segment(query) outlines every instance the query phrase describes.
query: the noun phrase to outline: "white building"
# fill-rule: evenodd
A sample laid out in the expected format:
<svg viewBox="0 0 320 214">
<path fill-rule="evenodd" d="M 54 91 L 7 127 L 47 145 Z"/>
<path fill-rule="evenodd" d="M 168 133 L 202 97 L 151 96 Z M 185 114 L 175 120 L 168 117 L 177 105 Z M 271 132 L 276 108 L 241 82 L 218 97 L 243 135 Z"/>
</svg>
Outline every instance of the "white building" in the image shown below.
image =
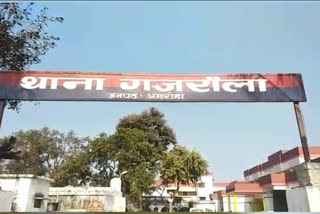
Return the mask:
<svg viewBox="0 0 320 214">
<path fill-rule="evenodd" d="M 178 198 L 182 201 L 177 202 L 173 201 L 172 206 L 172 211 L 185 211 L 189 210 L 190 203 L 196 207 L 207 208 L 213 209 L 213 203 L 210 199 L 210 195 L 211 195 L 214 189 L 213 184 L 213 178 L 212 174 L 206 174 L 208 175 L 201 176 L 197 184 L 179 184 L 179 190 L 177 194 Z M 169 207 L 170 205 L 169 201 L 173 194 L 178 189 L 175 183 L 170 184 L 166 186 L 163 185 L 160 178 L 154 181 L 154 185 L 158 187 L 158 189 L 149 195 L 144 195 L 144 201 L 148 202 L 145 208 L 151 211 L 159 212 L 164 211 L 169 211 Z"/>
<path fill-rule="evenodd" d="M 208 175 L 201 176 L 198 182 L 197 183 L 196 190 L 197 196 L 197 200 L 201 201 L 206 200 L 210 200 L 210 196 L 213 192 L 213 178 L 212 174 L 206 174 Z"/>
<path fill-rule="evenodd" d="M 124 197 L 122 197 L 121 186 L 121 182 L 120 178 L 115 178 L 111 180 L 110 187 L 74 187 L 70 186 L 62 187 L 51 187 L 49 191 L 49 195 L 50 201 L 49 211 L 90 211 L 121 212 L 125 212 L 126 206 L 126 202 Z"/>
<path fill-rule="evenodd" d="M 34 212 L 38 211 L 42 212 L 46 212 L 47 210 L 48 195 L 50 183 L 54 180 L 43 177 L 25 174 L 0 174 L 0 190 L 7 191 L 13 193 L 13 201 L 11 205 L 11 209 L 20 212 Z M 5 193 L 0 194 L 4 195 Z"/>
<path fill-rule="evenodd" d="M 214 191 L 212 198 L 219 206 L 217 211 L 238 212 L 273 211 L 279 212 L 284 211 L 295 212 L 293 211 L 309 212 L 320 211 L 320 150 L 320 146 L 310 146 L 309 150 L 312 162 L 308 163 L 304 163 L 303 151 L 301 147 L 297 147 L 287 151 L 279 151 L 269 156 L 267 161 L 244 171 L 244 175 L 245 181 L 235 181 L 228 184 L 225 190 Z"/>
<path fill-rule="evenodd" d="M 7 212 L 11 211 L 11 208 L 14 197 L 14 193 L 10 191 L 4 191 L 0 190 L 0 201 L 1 205 L 0 208 L 0 212 Z"/>
</svg>

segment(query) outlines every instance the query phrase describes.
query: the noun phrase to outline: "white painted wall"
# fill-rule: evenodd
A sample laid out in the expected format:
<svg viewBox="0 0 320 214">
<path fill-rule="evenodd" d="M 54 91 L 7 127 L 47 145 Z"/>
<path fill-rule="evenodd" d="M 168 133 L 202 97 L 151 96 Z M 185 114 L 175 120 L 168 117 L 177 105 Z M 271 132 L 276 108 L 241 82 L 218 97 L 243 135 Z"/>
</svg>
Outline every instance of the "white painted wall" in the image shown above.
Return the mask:
<svg viewBox="0 0 320 214">
<path fill-rule="evenodd" d="M 251 197 L 242 196 L 238 196 L 236 197 L 237 207 L 237 212 L 251 212 L 251 206 L 250 201 L 251 203 Z M 223 198 L 223 208 L 224 212 L 228 212 L 229 211 L 228 206 L 228 197 L 226 196 L 224 197 Z M 230 196 L 231 210 L 233 212 L 235 212 L 235 209 L 233 199 L 233 195 Z"/>
<path fill-rule="evenodd" d="M 28 200 L 29 190 L 31 182 L 31 180 L 30 179 L 22 178 L 17 178 L 11 177 L 7 178 L 3 177 L 5 178 L 0 178 L 0 185 L 1 189 L 7 191 L 11 191 L 15 193 L 14 203 L 15 205 L 15 210 L 19 212 L 29 211 L 28 209 L 27 211 Z"/>
<path fill-rule="evenodd" d="M 239 196 L 238 195 L 236 199 L 237 205 L 237 212 L 250 212 L 251 210 L 251 204 L 250 206 L 251 197 Z M 231 197 L 231 206 L 233 211 L 235 212 L 235 209 L 233 205 L 234 205 L 233 202 L 233 197 Z"/>
<path fill-rule="evenodd" d="M 111 196 L 113 195 L 108 196 L 108 194 L 105 198 L 104 209 L 105 212 L 125 212 L 126 206 L 126 201 L 124 197 L 116 196 Z"/>
<path fill-rule="evenodd" d="M 215 210 L 213 211 L 218 212 L 222 209 L 221 208 L 220 206 L 221 206 L 218 199 L 214 199 L 212 200 L 215 205 Z"/>
<path fill-rule="evenodd" d="M 38 212 L 36 211 L 42 212 L 46 212 L 47 210 L 47 206 L 48 200 L 42 200 L 41 208 L 34 208 L 34 198 L 36 193 L 42 193 L 44 198 L 48 198 L 50 184 L 51 183 L 46 180 L 38 179 L 31 179 L 31 185 L 29 191 L 29 195 L 28 199 L 27 210 L 29 211 Z"/>
<path fill-rule="evenodd" d="M 110 183 L 110 187 L 121 192 L 121 179 L 119 178 L 114 178 L 112 179 L 111 179 Z"/>
<path fill-rule="evenodd" d="M 267 194 L 264 195 L 265 205 L 266 210 L 264 211 L 273 211 L 274 207 L 273 200 L 273 194 L 271 193 Z"/>
<path fill-rule="evenodd" d="M 227 196 L 223 196 L 222 199 L 223 210 L 224 212 L 228 212 L 229 211 L 228 206 L 228 197 Z"/>
<path fill-rule="evenodd" d="M 27 212 L 40 211 L 44 212 L 47 211 L 46 201 L 43 201 L 41 208 L 33 208 L 34 204 L 34 196 L 35 192 L 44 194 L 44 198 L 47 198 L 50 184 L 52 180 L 31 175 L 13 175 L 7 174 L 9 175 L 2 174 L 0 177 L 0 185 L 1 189 L 7 191 L 11 191 L 15 194 L 14 201 L 15 206 L 15 210 L 19 212 Z"/>
<path fill-rule="evenodd" d="M 192 205 L 193 208 L 202 208 L 206 209 L 205 208 L 209 209 L 213 211 L 216 211 L 216 204 L 212 201 L 201 201 L 197 202 L 194 202 Z"/>
<path fill-rule="evenodd" d="M 201 176 L 201 178 L 199 180 L 198 185 L 200 183 L 204 183 L 204 187 L 200 187 L 197 185 L 196 189 L 197 193 L 197 199 L 199 200 L 200 197 L 204 197 L 206 201 L 207 200 L 210 200 L 210 194 L 212 194 L 214 190 L 213 187 L 213 176 L 211 175 L 204 175 L 206 176 Z"/>
<path fill-rule="evenodd" d="M 59 211 L 65 212 L 63 211 L 77 210 L 81 209 L 86 211 L 89 205 L 89 204 L 97 202 L 101 204 L 105 204 L 105 197 L 110 191 L 110 187 L 76 187 L 69 186 L 65 187 L 50 187 L 49 192 L 50 201 L 53 202 L 58 202 L 59 204 Z"/>
<path fill-rule="evenodd" d="M 104 209 L 105 212 L 125 212 L 126 208 L 126 200 L 123 196 L 122 198 L 121 185 L 121 179 L 119 178 L 113 178 L 110 183 L 110 190 L 111 190 L 105 198 Z"/>
<path fill-rule="evenodd" d="M 0 189 L 0 212 L 7 212 L 11 211 L 11 207 L 15 194 L 13 192 L 7 191 L 1 191 Z"/>
<path fill-rule="evenodd" d="M 309 204 L 308 199 L 307 192 L 305 187 L 299 187 L 301 188 L 290 189 L 286 191 L 286 193 L 288 209 L 289 212 L 308 212 L 309 210 Z"/>
<path fill-rule="evenodd" d="M 306 187 L 308 197 L 310 212 L 320 212 L 320 188 L 312 186 L 308 186 L 310 187 Z"/>
<path fill-rule="evenodd" d="M 51 202 L 59 202 L 59 211 L 71 211 L 82 210 L 86 211 L 89 204 L 96 203 L 103 205 L 103 209 L 108 212 L 124 212 L 126 207 L 126 203 L 125 198 L 122 197 L 121 186 L 121 180 L 118 178 L 113 178 L 110 183 L 110 187 L 74 187 L 70 186 L 64 187 L 51 187 L 49 190 L 49 194 Z"/>
</svg>

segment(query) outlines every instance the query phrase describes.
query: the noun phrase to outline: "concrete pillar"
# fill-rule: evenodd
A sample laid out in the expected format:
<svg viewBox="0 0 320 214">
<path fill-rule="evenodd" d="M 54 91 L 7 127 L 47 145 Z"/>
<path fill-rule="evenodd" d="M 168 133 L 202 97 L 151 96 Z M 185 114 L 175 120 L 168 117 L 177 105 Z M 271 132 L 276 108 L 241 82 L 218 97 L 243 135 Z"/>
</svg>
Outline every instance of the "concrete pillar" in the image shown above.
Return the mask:
<svg viewBox="0 0 320 214">
<path fill-rule="evenodd" d="M 319 212 L 320 210 L 319 197 L 320 199 L 320 189 L 316 187 L 310 186 L 306 187 L 300 187 L 292 189 L 286 191 L 287 200 L 288 204 L 288 211 L 291 212 Z"/>
<path fill-rule="evenodd" d="M 228 201 L 228 212 L 229 212 L 233 211 L 231 209 L 231 205 L 230 194 L 227 195 Z"/>
<path fill-rule="evenodd" d="M 286 192 L 288 207 L 288 211 L 291 212 L 297 211 L 300 212 L 320 212 L 320 205 L 319 201 L 320 197 L 320 163 L 306 162 L 294 167 L 299 184 L 299 187 L 287 190 Z"/>
<path fill-rule="evenodd" d="M 110 183 L 110 187 L 121 192 L 121 179 L 119 178 L 114 178 L 112 179 L 111 179 Z"/>
<path fill-rule="evenodd" d="M 273 194 L 271 193 L 267 193 L 269 194 L 265 194 L 264 197 L 264 210 L 267 211 L 272 211 L 274 210 L 273 203 Z"/>
<path fill-rule="evenodd" d="M 319 187 L 320 189 L 320 163 L 306 162 L 308 163 L 303 163 L 293 168 L 295 169 L 299 184 L 301 187 L 306 186 L 312 186 Z"/>
</svg>

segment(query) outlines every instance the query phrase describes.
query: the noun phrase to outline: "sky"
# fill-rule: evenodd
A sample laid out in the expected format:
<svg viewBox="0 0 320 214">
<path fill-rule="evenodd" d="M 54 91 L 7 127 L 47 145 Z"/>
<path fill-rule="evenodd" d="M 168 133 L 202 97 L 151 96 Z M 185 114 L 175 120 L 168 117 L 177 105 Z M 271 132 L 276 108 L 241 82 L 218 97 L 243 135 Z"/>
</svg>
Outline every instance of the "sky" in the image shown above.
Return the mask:
<svg viewBox="0 0 320 214">
<path fill-rule="evenodd" d="M 51 50 L 43 57 L 41 63 L 30 67 L 30 69 L 68 71 L 170 73 L 272 73 L 283 72 L 302 73 L 308 101 L 302 105 L 309 145 L 320 145 L 320 107 L 319 85 L 320 51 L 320 2 L 237 2 L 195 2 L 188 1 L 140 2 L 91 2 L 38 2 L 36 7 L 49 7 L 48 13 L 55 16 L 62 16 L 65 20 L 63 24 L 51 24 L 48 28 L 49 32 L 60 37 L 57 47 Z M 5 112 L 0 135 L 9 135 L 18 130 L 37 129 L 45 126 L 62 131 L 74 130 L 79 136 L 89 136 L 94 137 L 101 132 L 112 134 L 119 118 L 132 113 L 139 113 L 154 106 L 164 113 L 169 125 L 174 129 L 179 143 L 200 152 L 209 163 L 209 167 L 217 181 L 243 180 L 243 171 L 267 160 L 268 155 L 282 149 L 290 149 L 300 145 L 300 140 L 292 103 L 145 103 L 79 102 L 41 102 L 37 104 L 25 101 L 19 113 L 7 110 Z"/>
</svg>

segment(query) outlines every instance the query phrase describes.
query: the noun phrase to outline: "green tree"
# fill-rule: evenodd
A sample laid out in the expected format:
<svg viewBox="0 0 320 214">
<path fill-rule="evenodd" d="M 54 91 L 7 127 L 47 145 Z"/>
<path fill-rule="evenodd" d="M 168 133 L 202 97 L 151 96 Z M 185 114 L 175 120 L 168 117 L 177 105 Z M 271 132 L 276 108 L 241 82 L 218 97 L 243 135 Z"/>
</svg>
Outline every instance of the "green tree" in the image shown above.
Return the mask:
<svg viewBox="0 0 320 214">
<path fill-rule="evenodd" d="M 143 193 L 147 195 L 151 193 L 157 189 L 152 185 L 153 181 L 156 175 L 155 172 L 150 171 L 147 169 L 148 165 L 147 163 L 141 163 L 135 167 L 128 170 L 127 174 L 124 175 L 122 179 L 123 181 L 123 191 L 126 196 L 128 202 L 127 205 L 129 211 L 141 211 L 142 209 L 142 199 Z"/>
<path fill-rule="evenodd" d="M 164 185 L 171 183 L 175 183 L 177 187 L 175 195 L 179 192 L 180 184 L 185 184 L 196 183 L 200 177 L 202 175 L 206 174 L 208 166 L 207 161 L 203 159 L 199 153 L 193 150 L 189 150 L 183 146 L 177 145 L 170 151 L 165 154 L 161 162 L 161 167 L 160 174 Z"/>
<path fill-rule="evenodd" d="M 113 143 L 115 141 L 111 141 L 109 136 L 105 133 L 100 133 L 99 135 L 89 142 L 89 145 L 87 150 L 91 168 L 93 169 L 94 173 L 92 174 L 91 181 L 92 185 L 97 186 L 108 186 L 111 179 L 119 174 L 118 166 L 118 162 L 115 157 L 115 153 L 117 149 L 117 145 Z"/>
<path fill-rule="evenodd" d="M 114 135 L 107 136 L 104 132 L 90 142 L 89 146 L 91 165 L 93 169 L 92 182 L 95 185 L 108 185 L 111 179 L 115 177 L 119 177 L 122 172 L 127 171 L 126 175 L 122 177 L 123 183 L 123 191 L 129 201 L 137 208 L 141 207 L 141 200 L 142 194 L 149 194 L 153 189 L 152 182 L 158 171 L 157 163 L 160 157 L 153 145 L 147 141 L 146 133 L 144 131 L 134 128 L 130 129 L 124 128 L 118 128 Z"/>
<path fill-rule="evenodd" d="M 196 182 L 200 176 L 206 172 L 207 168 L 207 164 L 197 152 L 188 150 L 183 147 L 178 146 L 174 132 L 169 126 L 164 118 L 163 114 L 155 108 L 151 109 L 140 114 L 129 115 L 122 118 L 117 126 L 116 131 L 113 135 L 109 135 L 102 133 L 90 142 L 88 147 L 90 162 L 90 167 L 93 173 L 91 182 L 95 185 L 108 185 L 110 181 L 113 177 L 118 177 L 123 171 L 128 171 L 122 178 L 123 184 L 123 191 L 129 202 L 129 210 L 141 210 L 142 195 L 151 193 L 157 188 L 152 184 L 156 177 L 160 175 L 166 183 L 172 182 L 183 183 Z"/>
<path fill-rule="evenodd" d="M 159 152 L 165 151 L 171 146 L 177 144 L 176 136 L 173 130 L 167 123 L 164 117 L 164 114 L 155 108 L 151 108 L 147 111 L 145 111 L 140 114 L 133 114 L 126 116 L 119 121 L 117 128 L 128 128 L 130 129 L 135 128 L 144 131 L 146 134 L 147 139 L 150 144 L 154 145 L 154 148 L 159 150 Z"/>
<path fill-rule="evenodd" d="M 91 165 L 93 169 L 92 182 L 95 185 L 107 185 L 113 177 L 119 176 L 122 171 L 127 171 L 127 173 L 123 178 L 123 190 L 126 196 L 133 206 L 137 209 L 141 208 L 141 198 L 143 194 L 147 194 L 154 190 L 152 183 L 154 179 L 159 173 L 160 162 L 165 151 L 177 144 L 175 133 L 164 118 L 164 114 L 154 108 L 147 110 L 139 114 L 133 114 L 126 116 L 119 121 L 114 134 L 109 136 L 104 133 L 101 134 L 91 142 L 89 146 Z"/>
<path fill-rule="evenodd" d="M 55 178 L 54 186 L 63 187 L 68 185 L 75 186 L 79 186 L 84 185 L 88 183 L 92 180 L 92 171 L 90 167 L 90 163 L 88 153 L 86 150 L 83 150 L 66 158 L 66 159 L 55 171 L 54 180 Z"/>
<path fill-rule="evenodd" d="M 62 23 L 64 18 L 60 17 L 49 16 L 47 13 L 48 8 L 44 7 L 38 11 L 34 11 L 33 7 L 33 3 L 0 3 L 0 70 L 12 70 L 21 71 L 33 64 L 37 64 L 41 62 L 41 56 L 45 55 L 47 51 L 55 47 L 59 37 L 51 35 L 46 31 L 47 27 L 50 22 L 55 22 Z M 15 100 L 10 100 L 6 101 L 8 109 L 19 110 L 19 102 Z"/>
<path fill-rule="evenodd" d="M 43 128 L 39 130 L 34 130 L 20 131 L 13 134 L 16 139 L 16 144 L 13 151 L 21 151 L 19 160 L 10 160 L 6 162 L 3 168 L 8 173 L 30 174 L 39 175 L 46 175 L 56 180 L 57 171 L 64 162 L 70 157 L 80 152 L 87 144 L 88 138 L 80 138 L 72 131 L 66 133 L 62 133 L 56 130 L 51 130 L 48 128 Z"/>
</svg>

